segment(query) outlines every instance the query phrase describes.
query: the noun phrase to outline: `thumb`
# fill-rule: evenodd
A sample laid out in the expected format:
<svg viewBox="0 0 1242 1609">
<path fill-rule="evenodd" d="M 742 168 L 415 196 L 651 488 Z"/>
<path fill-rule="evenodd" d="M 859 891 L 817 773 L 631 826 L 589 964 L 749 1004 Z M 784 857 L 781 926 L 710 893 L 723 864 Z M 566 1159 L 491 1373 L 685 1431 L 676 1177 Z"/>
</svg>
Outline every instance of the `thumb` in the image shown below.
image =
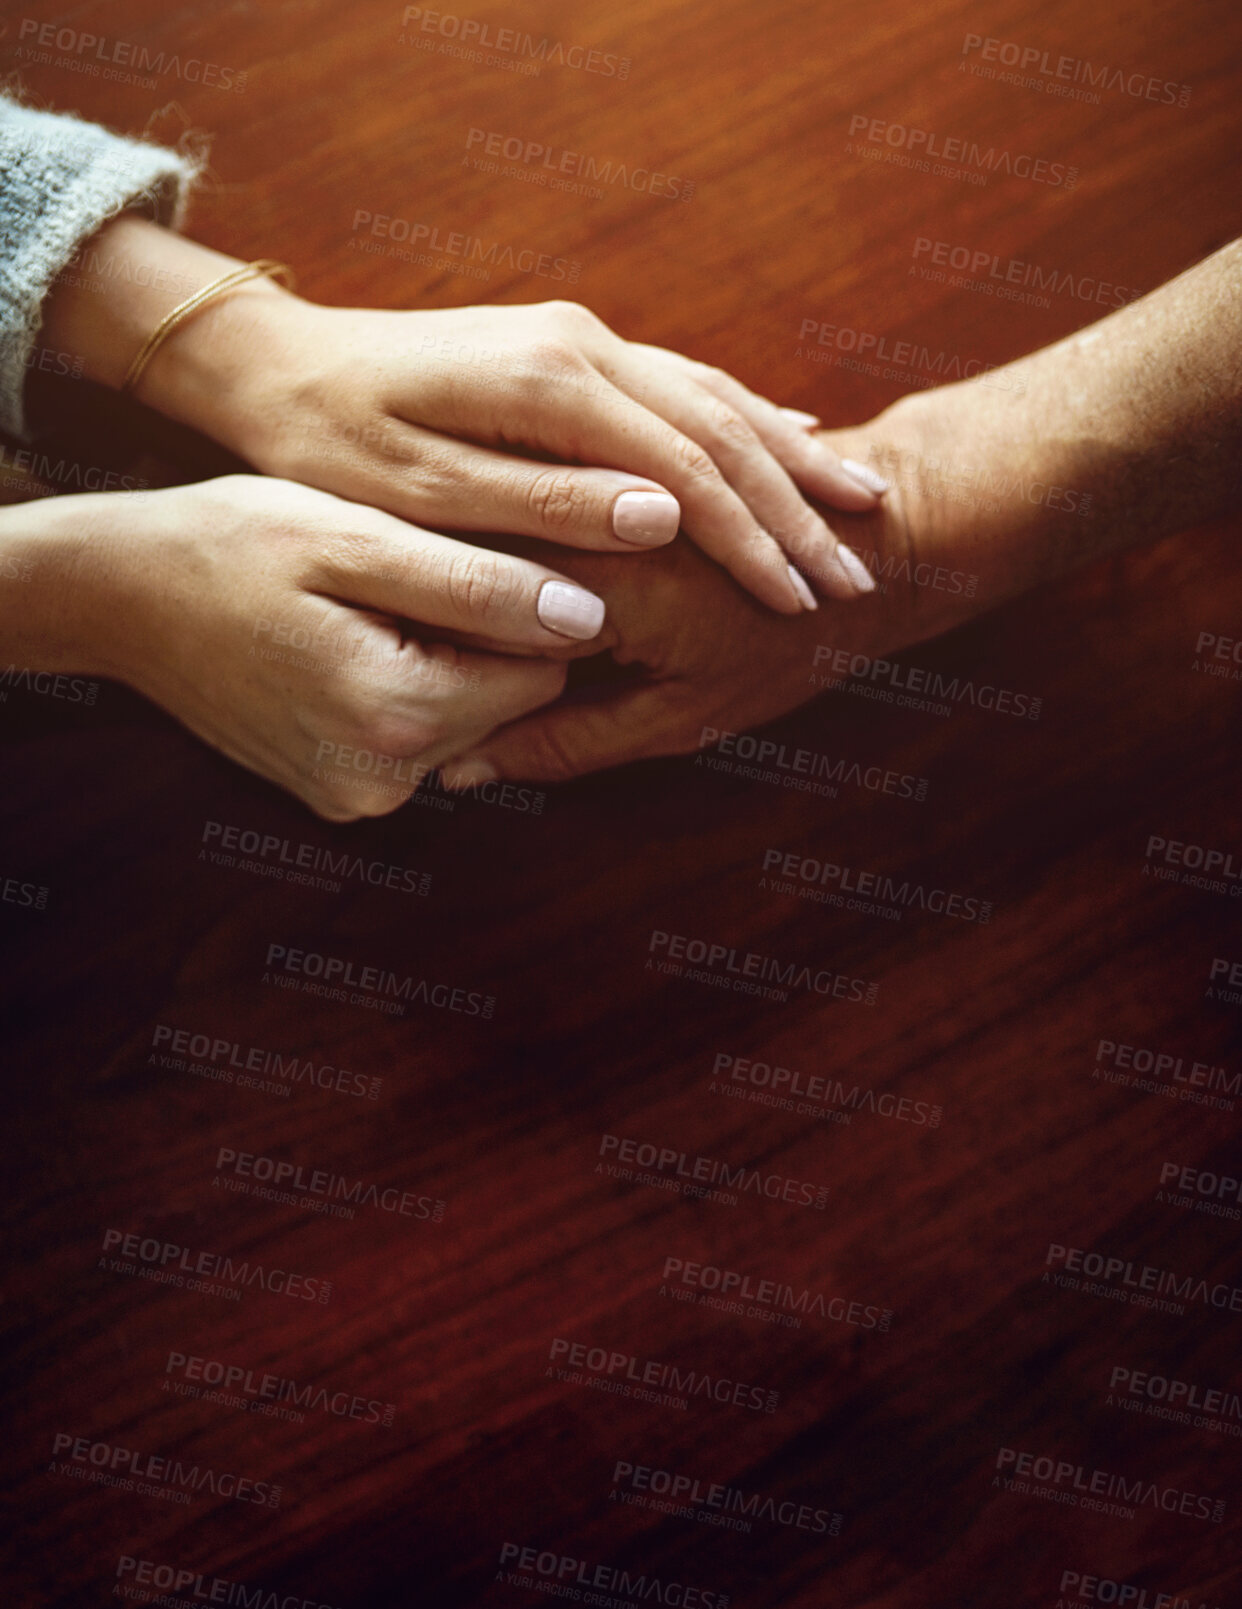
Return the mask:
<svg viewBox="0 0 1242 1609">
<path fill-rule="evenodd" d="M 686 720 L 674 698 L 673 683 L 661 682 L 622 690 L 597 703 L 554 705 L 497 729 L 477 747 L 442 766 L 444 784 L 448 789 L 463 788 L 496 778 L 556 782 L 639 759 L 690 751 L 694 744 L 686 735 Z"/>
</svg>

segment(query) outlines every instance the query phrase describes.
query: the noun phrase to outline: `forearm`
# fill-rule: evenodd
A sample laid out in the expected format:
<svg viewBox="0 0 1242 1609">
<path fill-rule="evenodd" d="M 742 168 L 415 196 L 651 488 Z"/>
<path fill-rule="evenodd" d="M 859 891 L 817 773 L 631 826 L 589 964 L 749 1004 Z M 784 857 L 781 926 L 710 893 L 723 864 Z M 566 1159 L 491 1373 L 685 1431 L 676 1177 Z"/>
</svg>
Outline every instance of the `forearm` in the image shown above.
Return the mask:
<svg viewBox="0 0 1242 1609">
<path fill-rule="evenodd" d="M 20 668 L 58 673 L 118 675 L 120 667 L 99 628 L 111 610 L 99 597 L 99 583 L 106 574 L 113 551 L 112 532 L 132 503 L 128 494 L 110 493 L 37 499 L 0 508 L 0 660 Z"/>
<path fill-rule="evenodd" d="M 1107 545 L 1162 536 L 1215 517 L 1242 503 L 1242 240 L 1235 241 L 1139 301 L 1013 367 L 1028 376 L 1028 401 L 1033 430 L 1044 440 L 1059 440 L 1093 495 L 1093 519 L 1099 523 Z"/>
<path fill-rule="evenodd" d="M 825 439 L 841 454 L 864 458 L 893 481 L 895 490 L 875 516 L 861 518 L 846 539 L 862 552 L 903 555 L 977 576 L 975 607 L 989 606 L 1113 550 L 1174 533 L 1242 506 L 1242 242 L 1236 242 L 1161 288 L 1076 335 L 968 382 L 909 395 L 860 429 L 831 432 Z M 913 600 L 923 631 L 953 624 L 953 601 L 929 590 Z"/>
<path fill-rule="evenodd" d="M 1229 511 L 1242 501 L 1242 241 L 1236 241 L 1157 290 L 1082 331 L 999 372 L 1025 382 L 1025 395 L 1017 401 L 1019 429 L 1047 456 L 1064 466 L 1061 481 L 1091 496 L 1090 514 L 1079 518 L 1081 547 L 1102 551 L 1171 534 Z"/>
</svg>

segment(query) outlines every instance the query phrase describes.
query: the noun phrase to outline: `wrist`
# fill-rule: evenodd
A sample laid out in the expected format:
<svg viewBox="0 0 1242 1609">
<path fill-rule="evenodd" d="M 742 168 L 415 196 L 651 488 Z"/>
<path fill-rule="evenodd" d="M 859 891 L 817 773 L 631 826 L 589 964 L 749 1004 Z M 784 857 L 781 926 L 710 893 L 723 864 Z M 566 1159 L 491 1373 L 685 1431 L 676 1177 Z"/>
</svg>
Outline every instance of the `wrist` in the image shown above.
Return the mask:
<svg viewBox="0 0 1242 1609">
<path fill-rule="evenodd" d="M 863 427 L 831 435 L 833 449 L 869 464 L 889 481 L 891 488 L 874 514 L 862 517 L 878 578 L 899 576 L 911 584 L 910 613 L 922 636 L 940 631 L 1070 569 L 1094 555 L 1108 539 L 1092 517 L 1091 466 L 1085 451 L 1042 418 L 1037 374 L 1028 359 L 977 379 L 903 397 Z M 842 529 L 840 534 L 857 549 L 861 543 Z"/>
<path fill-rule="evenodd" d="M 43 309 L 43 342 L 81 358 L 84 377 L 119 390 L 135 357 L 160 323 L 187 299 L 246 264 L 132 214 L 124 214 L 105 225 L 54 284 Z M 261 421 L 263 402 L 257 382 L 265 375 L 277 375 L 286 361 L 291 323 L 311 307 L 262 276 L 228 290 L 191 312 L 158 346 L 134 389 L 139 401 L 212 436 L 245 457 L 252 428 Z M 258 420 L 237 419 L 243 393 Z"/>
<path fill-rule="evenodd" d="M 265 443 L 276 434 L 284 410 L 280 398 L 295 367 L 301 367 L 313 345 L 312 325 L 318 309 L 266 279 L 249 281 L 193 313 L 184 325 L 174 330 L 153 356 L 137 390 L 141 401 L 163 413 L 206 434 L 247 461 L 265 469 Z"/>
<path fill-rule="evenodd" d="M 84 377 L 114 389 L 120 388 L 132 360 L 161 320 L 188 297 L 242 264 L 131 213 L 110 220 L 77 254 L 52 286 L 42 310 L 42 340 L 49 345 L 81 358 Z"/>
<path fill-rule="evenodd" d="M 0 641 L 7 659 L 41 671 L 104 676 L 125 681 L 132 679 L 134 646 L 144 637 L 130 560 L 146 504 L 164 493 L 112 493 L 40 498 L 0 509 Z"/>
</svg>

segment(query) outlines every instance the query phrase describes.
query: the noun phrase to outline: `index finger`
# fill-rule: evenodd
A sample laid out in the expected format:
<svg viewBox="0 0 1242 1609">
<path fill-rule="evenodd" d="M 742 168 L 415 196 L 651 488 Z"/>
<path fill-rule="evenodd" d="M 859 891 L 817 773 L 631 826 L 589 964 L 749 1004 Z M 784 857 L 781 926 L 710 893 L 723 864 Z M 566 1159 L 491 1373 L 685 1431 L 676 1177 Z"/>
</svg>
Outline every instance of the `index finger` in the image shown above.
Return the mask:
<svg viewBox="0 0 1242 1609">
<path fill-rule="evenodd" d="M 539 563 L 422 529 L 370 509 L 344 540 L 328 543 L 308 581 L 310 587 L 357 606 L 367 607 L 501 646 L 542 650 L 597 638 L 605 618 L 605 604 L 597 595 Z"/>
</svg>

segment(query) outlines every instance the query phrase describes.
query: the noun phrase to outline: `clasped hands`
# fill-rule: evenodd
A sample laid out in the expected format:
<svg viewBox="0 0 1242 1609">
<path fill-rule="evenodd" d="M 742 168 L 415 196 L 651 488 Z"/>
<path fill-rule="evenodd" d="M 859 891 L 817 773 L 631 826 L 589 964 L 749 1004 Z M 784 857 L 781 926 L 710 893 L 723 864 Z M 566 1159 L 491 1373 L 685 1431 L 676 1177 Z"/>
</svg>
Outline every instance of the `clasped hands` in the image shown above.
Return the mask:
<svg viewBox="0 0 1242 1609">
<path fill-rule="evenodd" d="M 62 632 L 77 665 L 132 684 L 228 756 L 288 789 L 326 819 L 345 820 L 394 810 L 433 766 L 459 787 L 499 774 L 559 777 L 645 755 L 690 750 L 708 720 L 752 725 L 813 695 L 809 676 L 773 677 L 759 651 L 805 664 L 818 593 L 842 615 L 864 608 L 875 580 L 824 520 L 821 506 L 863 522 L 889 501 L 883 480 L 863 461 L 843 458 L 814 433 L 814 417 L 773 405 L 721 372 L 659 348 L 624 341 L 576 303 L 402 313 L 324 308 L 257 281 L 199 312 L 157 352 L 138 389 L 140 400 L 208 433 L 260 471 L 152 493 L 75 498 L 73 516 L 50 507 L 33 554 L 50 574 L 70 568 L 76 586 L 60 607 Z M 647 672 L 595 705 L 556 706 L 572 654 L 606 652 Z M 216 255 L 132 217 L 110 226 L 110 250 L 200 252 L 205 279 Z M 87 351 L 91 377 L 115 384 L 126 332 Z M 51 309 L 61 341 L 78 338 L 85 309 L 62 301 Z"/>
</svg>

